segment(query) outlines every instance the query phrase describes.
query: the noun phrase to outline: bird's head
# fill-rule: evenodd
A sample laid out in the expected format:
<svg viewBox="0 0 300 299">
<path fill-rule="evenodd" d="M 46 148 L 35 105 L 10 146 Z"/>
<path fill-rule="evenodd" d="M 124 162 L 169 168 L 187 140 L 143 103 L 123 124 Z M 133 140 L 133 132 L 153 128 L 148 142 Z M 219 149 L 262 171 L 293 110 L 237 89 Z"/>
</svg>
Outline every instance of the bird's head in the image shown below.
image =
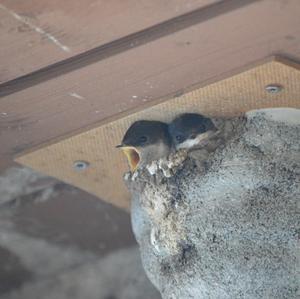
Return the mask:
<svg viewBox="0 0 300 299">
<path fill-rule="evenodd" d="M 170 123 L 169 128 L 169 132 L 172 138 L 173 145 L 176 149 L 185 148 L 189 148 L 194 146 L 198 144 L 203 140 L 208 137 L 217 130 L 211 119 L 204 116 L 200 114 L 190 113 L 186 113 L 178 116 Z"/>
<path fill-rule="evenodd" d="M 141 120 L 133 123 L 126 132 L 124 136 L 121 144 L 116 147 L 121 148 L 127 158 L 130 168 L 132 172 L 136 170 L 141 164 L 147 164 L 151 162 L 151 161 L 164 155 L 163 151 L 160 150 L 162 144 L 167 148 L 171 148 L 171 139 L 168 132 L 168 127 L 165 123 L 157 121 L 151 121 Z"/>
</svg>

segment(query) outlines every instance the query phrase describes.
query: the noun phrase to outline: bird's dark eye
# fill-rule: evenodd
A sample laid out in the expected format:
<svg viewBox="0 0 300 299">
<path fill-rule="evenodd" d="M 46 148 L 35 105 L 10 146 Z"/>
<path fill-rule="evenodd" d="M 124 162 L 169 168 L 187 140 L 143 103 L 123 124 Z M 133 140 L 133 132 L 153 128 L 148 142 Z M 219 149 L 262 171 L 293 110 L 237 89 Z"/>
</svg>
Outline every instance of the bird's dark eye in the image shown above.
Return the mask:
<svg viewBox="0 0 300 299">
<path fill-rule="evenodd" d="M 190 139 L 194 139 L 198 136 L 196 134 L 192 134 L 191 136 L 190 134 Z"/>
<path fill-rule="evenodd" d="M 182 142 L 183 140 L 183 136 L 181 135 L 176 135 L 176 137 L 175 137 L 178 142 Z"/>
<path fill-rule="evenodd" d="M 139 142 L 143 144 L 143 143 L 147 142 L 147 137 L 145 136 L 140 136 L 139 138 Z"/>
</svg>

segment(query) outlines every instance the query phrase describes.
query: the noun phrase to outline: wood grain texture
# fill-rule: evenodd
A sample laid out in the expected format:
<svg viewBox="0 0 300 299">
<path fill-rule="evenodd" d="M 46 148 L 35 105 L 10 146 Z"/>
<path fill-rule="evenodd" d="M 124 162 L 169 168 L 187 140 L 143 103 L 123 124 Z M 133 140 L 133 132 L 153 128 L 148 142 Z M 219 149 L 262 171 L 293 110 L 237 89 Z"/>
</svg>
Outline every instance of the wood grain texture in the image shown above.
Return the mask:
<svg viewBox="0 0 300 299">
<path fill-rule="evenodd" d="M 228 76 L 247 65 L 274 54 L 281 54 L 300 61 L 300 0 L 281 1 L 265 0 L 231 11 L 151 42 L 76 70 L 0 99 L 0 166 L 9 164 L 13 156 L 50 140 L 57 139 L 94 125 L 144 108 L 193 88 Z"/>
<path fill-rule="evenodd" d="M 94 63 L 148 43 L 184 29 L 203 22 L 239 8 L 261 0 L 247 0 L 243 1 L 235 0 L 218 1 L 214 5 L 210 5 L 179 16 L 137 32 L 128 35 L 118 39 L 69 58 L 33 72 L 4 83 L 0 85 L 0 97 L 2 97 L 25 89 L 76 70 L 80 69 Z M 65 47 L 56 40 L 53 41 L 60 47 Z"/>
<path fill-rule="evenodd" d="M 228 117 L 240 114 L 253 109 L 271 107 L 300 107 L 300 73 L 299 66 L 295 67 L 284 63 L 280 60 L 270 61 L 234 76 L 196 89 L 153 106 L 100 126 L 19 157 L 16 161 L 76 186 L 122 208 L 128 208 L 129 202 L 129 195 L 122 181 L 122 175 L 127 169 L 126 161 L 122 153 L 114 146 L 119 144 L 125 132 L 132 122 L 142 119 L 157 120 L 169 122 L 174 116 L 184 112 L 199 112 L 209 116 Z M 272 83 L 281 84 L 284 88 L 280 93 L 276 94 L 269 93 L 265 90 L 265 86 Z M 90 167 L 83 171 L 75 171 L 72 164 L 78 160 L 88 161 Z"/>
<path fill-rule="evenodd" d="M 14 0 L 2 0 L 0 4 L 0 42 L 1 46 L 0 53 L 1 66 L 0 73 L 0 82 L 8 81 L 54 63 L 123 37 L 180 15 L 214 3 L 221 0 L 189 0 L 185 1 L 179 0 L 138 0 L 112 0 L 108 1 L 102 0 L 86 0 L 82 1 L 64 0 L 28 0 L 24 1 Z"/>
</svg>

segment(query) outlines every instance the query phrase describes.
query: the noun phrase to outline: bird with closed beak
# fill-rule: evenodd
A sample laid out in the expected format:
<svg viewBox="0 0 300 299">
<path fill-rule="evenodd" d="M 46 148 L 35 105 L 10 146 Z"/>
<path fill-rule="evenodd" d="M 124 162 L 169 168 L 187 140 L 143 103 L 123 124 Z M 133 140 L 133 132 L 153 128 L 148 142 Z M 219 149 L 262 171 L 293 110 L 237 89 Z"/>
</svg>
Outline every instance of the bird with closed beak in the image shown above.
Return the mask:
<svg viewBox="0 0 300 299">
<path fill-rule="evenodd" d="M 169 132 L 172 139 L 172 144 L 176 150 L 183 149 L 190 149 L 199 146 L 204 145 L 209 138 L 214 135 L 217 129 L 211 119 L 204 116 L 200 114 L 192 113 L 186 113 L 178 116 L 169 124 Z"/>
<path fill-rule="evenodd" d="M 139 168 L 143 167 L 151 163 L 152 161 L 160 159 L 168 156 L 171 150 L 172 146 L 172 141 L 169 132 L 167 124 L 159 121 L 140 120 L 133 123 L 126 132 L 124 136 L 121 144 L 116 147 L 121 148 L 128 160 L 129 165 L 132 172 Z"/>
</svg>

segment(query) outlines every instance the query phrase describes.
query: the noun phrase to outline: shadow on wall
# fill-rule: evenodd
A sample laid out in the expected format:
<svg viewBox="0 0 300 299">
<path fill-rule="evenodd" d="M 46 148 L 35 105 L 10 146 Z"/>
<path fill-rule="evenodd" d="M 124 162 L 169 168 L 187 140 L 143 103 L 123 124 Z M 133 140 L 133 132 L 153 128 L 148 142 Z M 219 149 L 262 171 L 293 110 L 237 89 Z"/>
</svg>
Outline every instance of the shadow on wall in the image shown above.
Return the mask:
<svg viewBox="0 0 300 299">
<path fill-rule="evenodd" d="M 84 192 L 51 178 L 43 176 L 27 168 L 11 168 L 0 177 L 0 296 L 5 299 L 14 298 L 48 298 L 124 299 L 147 298 L 152 299 L 161 297 L 148 280 L 141 265 L 140 256 L 131 232 L 129 215 L 122 211 Z"/>
</svg>

